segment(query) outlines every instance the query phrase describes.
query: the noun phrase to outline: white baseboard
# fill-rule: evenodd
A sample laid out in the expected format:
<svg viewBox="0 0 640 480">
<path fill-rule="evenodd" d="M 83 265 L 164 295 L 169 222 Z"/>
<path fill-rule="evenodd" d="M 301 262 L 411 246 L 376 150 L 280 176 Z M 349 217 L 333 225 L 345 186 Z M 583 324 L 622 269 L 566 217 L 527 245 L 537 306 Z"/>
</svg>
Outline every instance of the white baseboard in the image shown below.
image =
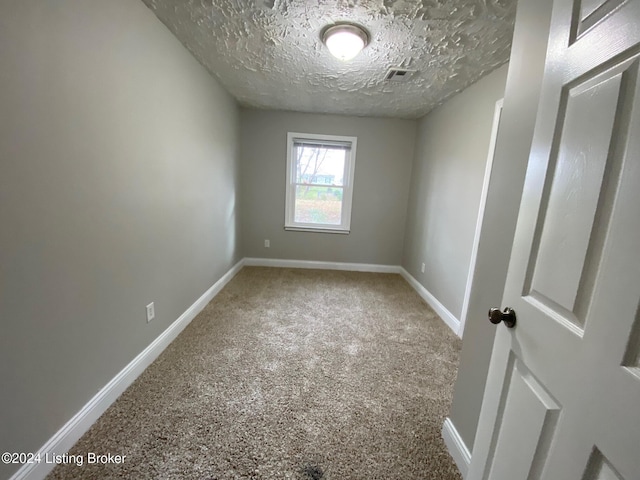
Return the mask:
<svg viewBox="0 0 640 480">
<path fill-rule="evenodd" d="M 461 336 L 460 327 L 460 321 L 422 285 L 407 271 L 404 268 L 400 267 L 400 273 L 403 277 L 431 307 L 443 320 L 456 335 Z"/>
<path fill-rule="evenodd" d="M 393 265 L 386 265 L 338 262 L 311 261 L 305 260 L 271 259 L 263 258 L 244 258 L 244 266 L 276 267 L 281 268 L 295 268 L 352 271 L 366 272 L 387 273 L 400 273 L 400 267 Z"/>
<path fill-rule="evenodd" d="M 442 436 L 450 454 L 455 462 L 463 478 L 466 478 L 471 460 L 471 455 L 469 451 L 450 418 L 447 417 L 443 425 Z"/>
<path fill-rule="evenodd" d="M 402 266 L 392 265 L 366 264 L 358 263 L 332 262 L 280 259 L 256 258 L 248 257 L 244 259 L 244 266 L 253 266 L 283 268 L 295 268 L 318 269 L 386 273 L 393 273 L 400 274 L 417 292 L 431 307 L 454 333 L 459 336 L 460 321 L 410 274 Z"/>
<path fill-rule="evenodd" d="M 109 382 L 76 414 L 37 451 L 43 458 L 46 453 L 62 454 L 68 452 L 79 439 L 108 408 L 159 355 L 240 270 L 244 266 L 259 266 L 293 268 L 323 269 L 400 274 L 434 310 L 457 335 L 459 321 L 429 292 L 401 266 L 336 262 L 251 258 L 244 258 L 236 264 L 198 299 L 160 335 Z M 470 455 L 448 417 L 443 428 L 443 437 L 453 457 L 464 476 L 468 469 Z M 43 462 L 23 465 L 9 480 L 42 480 L 56 465 Z"/>
<path fill-rule="evenodd" d="M 244 259 L 236 264 L 198 299 L 189 308 L 109 382 L 77 413 L 55 434 L 39 449 L 38 453 L 44 458 L 46 453 L 62 454 L 68 452 L 80 438 L 107 409 L 160 354 L 238 272 L 244 264 Z M 42 463 L 24 464 L 9 480 L 27 480 L 43 479 L 56 465 L 48 463 Z"/>
</svg>

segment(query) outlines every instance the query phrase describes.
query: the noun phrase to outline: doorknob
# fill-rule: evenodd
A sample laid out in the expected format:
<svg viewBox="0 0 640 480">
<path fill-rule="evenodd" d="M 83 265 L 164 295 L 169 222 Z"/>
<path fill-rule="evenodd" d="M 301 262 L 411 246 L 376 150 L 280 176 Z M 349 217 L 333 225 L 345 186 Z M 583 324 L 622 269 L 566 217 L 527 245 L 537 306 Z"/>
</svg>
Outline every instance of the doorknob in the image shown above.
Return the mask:
<svg viewBox="0 0 640 480">
<path fill-rule="evenodd" d="M 498 324 L 502 321 L 506 327 L 511 328 L 515 327 L 516 321 L 516 316 L 515 312 L 512 308 L 506 307 L 503 312 L 498 308 L 492 308 L 489 310 L 488 317 L 491 323 Z"/>
</svg>

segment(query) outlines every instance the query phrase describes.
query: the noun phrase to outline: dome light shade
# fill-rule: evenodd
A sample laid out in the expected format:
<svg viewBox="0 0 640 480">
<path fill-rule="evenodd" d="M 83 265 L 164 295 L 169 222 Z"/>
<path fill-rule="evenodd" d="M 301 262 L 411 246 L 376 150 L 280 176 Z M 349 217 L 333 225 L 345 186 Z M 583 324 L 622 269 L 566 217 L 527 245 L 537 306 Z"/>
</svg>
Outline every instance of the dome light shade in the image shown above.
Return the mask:
<svg viewBox="0 0 640 480">
<path fill-rule="evenodd" d="M 322 39 L 332 55 L 337 58 L 343 61 L 347 61 L 357 56 L 362 49 L 368 44 L 368 34 L 363 28 L 352 24 L 339 24 L 331 26 L 325 30 Z"/>
</svg>

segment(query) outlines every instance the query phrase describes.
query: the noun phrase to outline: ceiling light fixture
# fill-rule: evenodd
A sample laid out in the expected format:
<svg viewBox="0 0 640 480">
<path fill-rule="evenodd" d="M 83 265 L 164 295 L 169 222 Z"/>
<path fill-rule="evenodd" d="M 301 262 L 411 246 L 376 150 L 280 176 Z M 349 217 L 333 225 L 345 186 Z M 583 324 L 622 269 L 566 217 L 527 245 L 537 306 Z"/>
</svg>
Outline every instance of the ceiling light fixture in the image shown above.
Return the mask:
<svg viewBox="0 0 640 480">
<path fill-rule="evenodd" d="M 363 27 L 353 24 L 336 24 L 325 28 L 322 34 L 322 40 L 333 56 L 343 61 L 347 61 L 357 56 L 362 49 L 368 44 L 369 36 L 367 32 Z"/>
</svg>

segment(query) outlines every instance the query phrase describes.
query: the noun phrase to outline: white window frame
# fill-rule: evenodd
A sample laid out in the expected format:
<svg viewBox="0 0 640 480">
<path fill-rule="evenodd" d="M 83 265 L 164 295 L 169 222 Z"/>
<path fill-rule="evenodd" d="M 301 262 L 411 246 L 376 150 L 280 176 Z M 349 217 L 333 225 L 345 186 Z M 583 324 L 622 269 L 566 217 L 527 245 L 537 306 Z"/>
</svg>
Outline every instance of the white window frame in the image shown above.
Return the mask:
<svg viewBox="0 0 640 480">
<path fill-rule="evenodd" d="M 287 171 L 285 217 L 285 230 L 324 233 L 332 233 L 349 234 L 350 230 L 355 164 L 356 157 L 357 137 L 349 136 L 327 135 L 305 133 L 287 132 Z M 343 188 L 341 219 L 341 225 L 295 222 L 295 213 L 296 166 L 293 152 L 296 141 L 303 141 L 311 143 L 351 145 L 345 156 L 345 169 L 342 188 Z M 332 186 L 330 185 L 318 185 L 322 186 Z"/>
</svg>

